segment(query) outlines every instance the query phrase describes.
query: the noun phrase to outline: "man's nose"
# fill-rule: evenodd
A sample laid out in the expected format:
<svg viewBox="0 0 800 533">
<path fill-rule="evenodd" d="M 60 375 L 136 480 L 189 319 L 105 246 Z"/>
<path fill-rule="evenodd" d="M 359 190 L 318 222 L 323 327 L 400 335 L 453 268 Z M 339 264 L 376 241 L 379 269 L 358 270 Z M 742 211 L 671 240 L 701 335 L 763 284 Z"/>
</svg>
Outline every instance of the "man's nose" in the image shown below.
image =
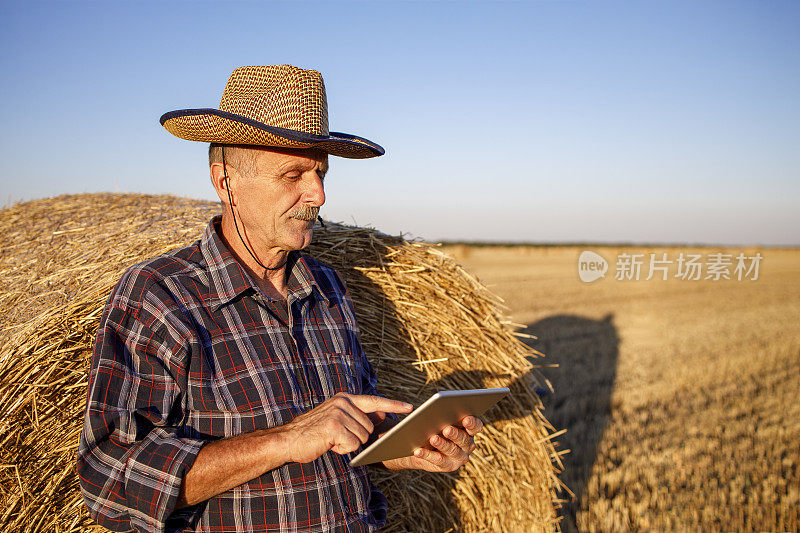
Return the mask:
<svg viewBox="0 0 800 533">
<path fill-rule="evenodd" d="M 307 188 L 304 194 L 307 202 L 317 206 L 323 205 L 325 201 L 325 195 L 323 181 L 318 175 L 314 175 L 311 179 Z"/>
</svg>

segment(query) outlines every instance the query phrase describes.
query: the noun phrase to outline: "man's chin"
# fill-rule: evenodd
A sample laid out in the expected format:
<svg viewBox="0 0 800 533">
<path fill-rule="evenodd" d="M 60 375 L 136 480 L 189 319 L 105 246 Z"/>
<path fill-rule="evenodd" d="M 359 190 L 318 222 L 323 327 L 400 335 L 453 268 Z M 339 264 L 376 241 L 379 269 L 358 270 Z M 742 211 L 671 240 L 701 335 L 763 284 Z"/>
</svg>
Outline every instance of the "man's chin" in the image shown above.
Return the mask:
<svg viewBox="0 0 800 533">
<path fill-rule="evenodd" d="M 307 230 L 292 240 L 292 246 L 290 246 L 290 250 L 300 250 L 305 248 L 310 245 L 313 237 L 313 228 L 308 228 Z"/>
</svg>

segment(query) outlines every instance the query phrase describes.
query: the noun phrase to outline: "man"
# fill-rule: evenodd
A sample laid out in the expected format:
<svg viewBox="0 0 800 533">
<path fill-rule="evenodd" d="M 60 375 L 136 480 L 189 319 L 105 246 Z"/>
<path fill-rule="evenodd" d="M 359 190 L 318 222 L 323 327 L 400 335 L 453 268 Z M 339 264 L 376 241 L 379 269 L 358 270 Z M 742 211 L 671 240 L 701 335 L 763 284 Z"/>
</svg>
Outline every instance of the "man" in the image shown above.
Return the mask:
<svg viewBox="0 0 800 533">
<path fill-rule="evenodd" d="M 160 120 L 167 130 L 181 138 L 212 143 L 209 152 L 211 181 L 223 205 L 223 214 L 212 219 L 199 242 L 131 267 L 116 286 L 103 313 L 94 348 L 86 413 L 77 462 L 83 496 L 94 519 L 111 530 L 170 531 L 369 531 L 381 527 L 386 521 L 386 500 L 370 482 L 365 467 L 349 467 L 350 454 L 395 423 L 394 413 L 409 413 L 411 405 L 377 395 L 376 376 L 361 347 L 351 298 L 340 276 L 332 268 L 298 251 L 309 245 L 317 212 L 325 200 L 323 181 L 328 169 L 328 154 L 357 158 L 382 156 L 383 148 L 363 138 L 328 131 L 324 85 L 318 72 L 285 65 L 238 68 L 229 80 L 218 109 L 188 109 L 165 114 Z M 465 417 L 461 427 L 448 427 L 416 455 L 384 462 L 384 468 L 453 471 L 464 464 L 474 449 L 473 436 L 483 428 L 477 417 Z"/>
</svg>

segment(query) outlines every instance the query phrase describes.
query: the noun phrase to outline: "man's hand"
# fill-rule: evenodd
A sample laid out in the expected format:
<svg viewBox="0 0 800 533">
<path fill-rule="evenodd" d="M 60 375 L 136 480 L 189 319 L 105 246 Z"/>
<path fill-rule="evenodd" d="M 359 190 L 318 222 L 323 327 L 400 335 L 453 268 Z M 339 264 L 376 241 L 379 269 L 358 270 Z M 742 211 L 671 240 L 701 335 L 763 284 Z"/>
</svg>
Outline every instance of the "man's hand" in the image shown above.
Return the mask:
<svg viewBox="0 0 800 533">
<path fill-rule="evenodd" d="M 447 426 L 442 432 L 430 438 L 428 446 L 416 450 L 413 456 L 405 457 L 382 462 L 386 468 L 391 470 L 410 469 L 419 469 L 434 472 L 449 472 L 457 470 L 467 462 L 471 453 L 475 450 L 474 436 L 483 430 L 483 424 L 479 419 L 473 416 L 467 416 L 461 420 L 462 427 Z"/>
<path fill-rule="evenodd" d="M 177 509 L 196 504 L 257 477 L 290 461 L 309 462 L 331 449 L 341 454 L 353 451 L 368 438 L 373 429 L 373 424 L 385 420 L 387 412 L 406 413 L 412 410 L 411 404 L 375 396 L 340 393 L 313 409 L 296 417 L 293 421 L 285 425 L 264 430 L 258 430 L 211 442 L 203 447 L 188 472 L 181 487 Z"/>
<path fill-rule="evenodd" d="M 350 453 L 366 442 L 374 430 L 375 424 L 385 419 L 387 413 L 408 413 L 414 407 L 407 403 L 375 396 L 338 393 L 313 409 L 298 416 L 291 422 L 281 427 L 287 448 L 286 452 L 291 461 L 303 463 L 310 462 L 330 450 L 340 454 Z"/>
</svg>

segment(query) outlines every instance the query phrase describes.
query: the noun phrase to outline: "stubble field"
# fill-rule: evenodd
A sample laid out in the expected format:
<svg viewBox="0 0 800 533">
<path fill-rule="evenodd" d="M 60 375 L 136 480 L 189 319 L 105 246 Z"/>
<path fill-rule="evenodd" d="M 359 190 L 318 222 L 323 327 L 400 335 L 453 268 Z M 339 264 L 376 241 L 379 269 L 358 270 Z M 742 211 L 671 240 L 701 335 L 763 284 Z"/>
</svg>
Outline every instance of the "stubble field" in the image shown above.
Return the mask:
<svg viewBox="0 0 800 533">
<path fill-rule="evenodd" d="M 505 300 L 514 321 L 524 325 L 523 331 L 538 337 L 529 344 L 548 355 L 537 363 L 560 365 L 540 369 L 554 390 L 544 396 L 547 416 L 556 428 L 568 429 L 558 440 L 560 449 L 569 449 L 561 478 L 576 496 L 562 508 L 564 531 L 661 530 L 715 530 L 798 531 L 800 523 L 800 250 L 762 249 L 758 279 L 692 281 L 676 278 L 674 263 L 665 282 L 659 275 L 646 282 L 647 261 L 638 280 L 614 280 L 618 253 L 655 253 L 676 260 L 680 253 L 754 255 L 755 249 L 592 247 L 610 262 L 605 278 L 586 284 L 578 278 L 579 247 L 488 247 L 450 246 L 443 248 Z"/>
</svg>

